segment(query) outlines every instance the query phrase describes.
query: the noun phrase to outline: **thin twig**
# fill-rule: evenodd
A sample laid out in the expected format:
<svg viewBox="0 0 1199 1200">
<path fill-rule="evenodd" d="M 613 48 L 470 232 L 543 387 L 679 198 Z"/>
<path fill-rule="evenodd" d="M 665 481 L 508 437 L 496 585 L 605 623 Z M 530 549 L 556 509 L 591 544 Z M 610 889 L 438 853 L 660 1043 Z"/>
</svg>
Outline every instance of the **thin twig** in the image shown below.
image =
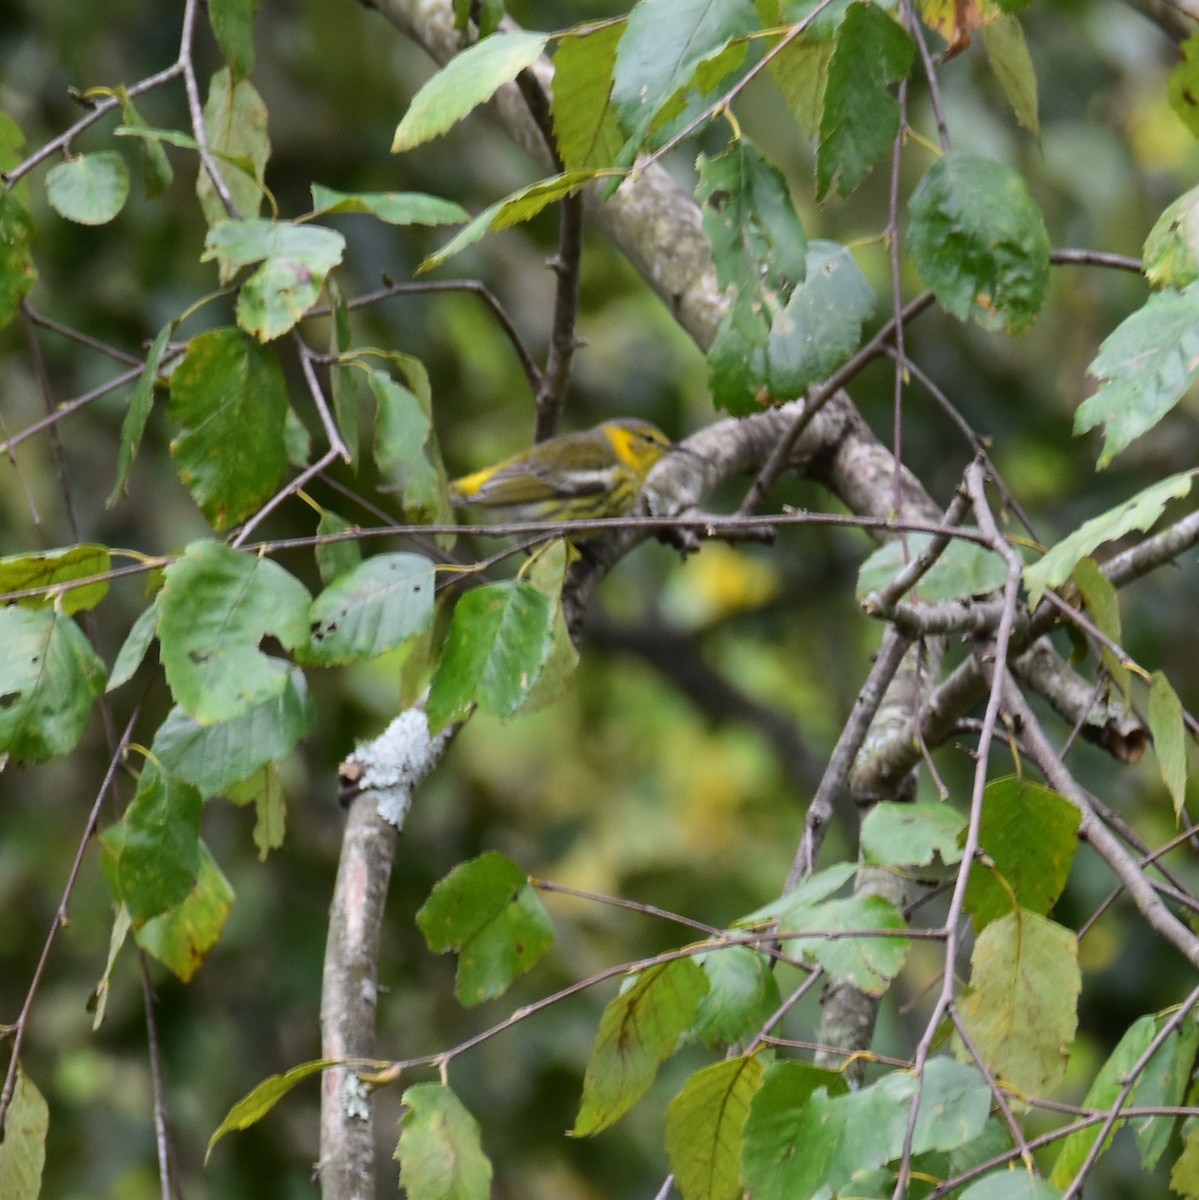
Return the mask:
<svg viewBox="0 0 1199 1200">
<path fill-rule="evenodd" d="M 1107 1139 L 1140 1078 L 1158 1050 L 1172 1034 L 1178 1030 L 1199 1002 L 1199 987 L 1195 987 L 1182 1004 L 1165 1022 L 1132 1066 L 1121 1077 L 1123 1085 L 1115 1100 L 1108 1109 L 1106 1118 L 1069 1186 L 1062 1195 L 1061 1200 L 1072 1200 L 1080 1195 L 1087 1176 L 1105 1148 Z"/>
<path fill-rule="evenodd" d="M 929 91 L 929 96 L 937 127 L 940 146 L 943 153 L 949 153 L 951 146 L 935 63 L 930 52 L 921 22 L 912 19 L 909 6 L 906 27 L 915 40 L 921 61 L 922 68 Z"/>
<path fill-rule="evenodd" d="M 351 310 L 371 306 L 382 301 L 400 296 L 438 293 L 465 292 L 475 295 L 488 307 L 513 349 L 534 394 L 539 391 L 541 384 L 541 371 L 522 339 L 514 323 L 495 294 L 479 280 L 445 280 L 404 283 L 386 282 L 385 287 L 346 301 L 346 307 Z M 306 317 L 328 315 L 332 311 L 330 305 L 320 305 L 308 310 Z M 336 360 L 336 356 L 323 357 L 314 354 L 314 362 L 323 363 Z"/>
<path fill-rule="evenodd" d="M 313 478 L 325 471 L 340 456 L 335 448 L 330 448 L 322 457 L 303 471 L 277 492 L 251 517 L 244 524 L 229 544 L 234 548 L 240 548 L 256 528 L 278 507 L 287 499 L 299 491 Z"/>
<path fill-rule="evenodd" d="M 727 109 L 734 99 L 792 43 L 800 38 L 822 13 L 832 4 L 834 0 L 821 0 L 818 4 L 797 23 L 731 87 L 663 145 L 658 149 L 638 162 L 636 172 L 641 173 L 657 162 L 721 112 Z"/>
<path fill-rule="evenodd" d="M 138 954 L 142 980 L 144 1005 L 146 1016 L 149 1063 L 154 1098 L 153 1111 L 156 1151 L 160 1181 L 160 1193 L 163 1200 L 171 1200 L 177 1193 L 172 1182 L 172 1146 L 166 1111 L 166 1103 L 159 1038 L 155 1011 L 156 1001 L 146 953 L 139 949 Z"/>
<path fill-rule="evenodd" d="M 207 130 L 192 58 L 192 46 L 196 16 L 198 5 L 197 0 L 186 0 L 183 18 L 180 46 L 179 65 L 182 72 L 189 116 L 200 159 L 217 195 L 230 217 L 237 218 L 243 216 L 209 147 Z"/>
<path fill-rule="evenodd" d="M 948 547 L 952 539 L 948 534 L 933 536 L 921 552 L 909 560 L 899 572 L 881 588 L 863 598 L 860 604 L 864 612 L 871 613 L 876 610 L 890 608 L 930 570 Z M 957 492 L 942 518 L 945 528 L 957 527 L 969 506 L 969 501 L 963 492 Z"/>
<path fill-rule="evenodd" d="M 546 365 L 535 394 L 536 413 L 533 441 L 541 441 L 555 434 L 568 389 L 573 355 L 579 343 L 576 333 L 583 238 L 584 202 L 581 192 L 575 192 L 562 199 L 559 208 L 559 236 L 557 252 L 548 263 L 556 275 L 556 288 Z M 559 153 L 550 105 L 545 89 L 532 71 L 527 69 L 518 74 L 515 82 L 544 141 L 556 170 L 562 171 L 565 165 Z"/>
<path fill-rule="evenodd" d="M 1063 248 L 1050 251 L 1050 262 L 1057 265 L 1073 265 L 1096 266 L 1123 270 L 1138 274 L 1142 274 L 1143 266 L 1141 260 L 1123 255 L 1088 249 Z"/>
<path fill-rule="evenodd" d="M 1002 684 L 1016 611 L 1023 563 L 998 530 L 986 499 L 983 467 L 975 461 L 966 471 L 965 482 L 981 530 L 990 541 L 992 550 L 1005 559 L 1007 576 L 1004 588 L 1004 617 L 994 638 L 993 653 L 997 666 L 990 690 L 979 740 L 969 819 L 962 851 L 962 857 L 943 928 L 946 936 L 944 957 L 945 967 L 942 987 L 925 1030 L 917 1046 L 915 1072 L 922 1085 L 925 1067 L 941 1022 L 953 1003 L 955 983 L 955 964 L 959 942 L 959 927 L 964 909 L 968 880 L 979 848 L 983 801 L 987 779 L 989 752 L 999 714 L 1003 689 Z M 912 1148 L 922 1096 L 922 1087 L 918 1086 L 911 1100 L 893 1200 L 903 1200 L 911 1171 Z"/>
<path fill-rule="evenodd" d="M 892 458 L 896 466 L 893 476 L 893 510 L 899 512 L 902 506 L 901 473 L 899 468 L 902 463 L 903 396 L 907 364 L 905 328 L 902 317 L 903 303 L 902 261 L 900 219 L 900 198 L 902 154 L 908 118 L 908 80 L 906 76 L 899 84 L 897 98 L 899 121 L 892 149 L 887 224 L 884 235 L 888 243 L 894 335 L 894 358 L 892 410 Z M 903 0 L 903 19 L 906 26 L 914 25 L 911 0 Z"/>
<path fill-rule="evenodd" d="M 101 809 L 108 796 L 117 771 L 123 760 L 124 751 L 140 712 L 135 709 L 114 752 L 110 755 L 108 767 L 97 793 L 75 853 L 54 918 L 51 922 L 17 1019 L 9 1029 L 12 1041 L 10 1061 L 3 1087 L 0 1091 L 0 1129 L 2 1129 L 14 1092 L 21 1048 L 27 1031 L 31 1010 L 45 972 L 49 957 L 59 931 L 67 926 L 69 905 L 87 849 L 97 826 Z"/>
<path fill-rule="evenodd" d="M 313 363 L 314 355 L 297 332 L 294 337 L 298 349 L 300 362 L 305 381 L 324 429 L 330 449 L 346 463 L 352 462 L 352 456 L 341 436 L 315 372 Z"/>
<path fill-rule="evenodd" d="M 64 324 L 26 307 L 27 318 L 35 324 L 126 365 L 133 366 L 144 366 L 144 360 L 136 356 Z"/>
<path fill-rule="evenodd" d="M 1028 515 L 1006 484 L 990 458 L 988 451 L 988 440 L 982 437 L 969 423 L 941 388 L 911 359 L 905 362 L 906 373 L 923 388 L 959 430 L 975 454 L 981 457 L 988 476 L 999 492 L 1004 507 L 1014 513 L 1031 536 L 1040 541 Z M 895 359 L 896 353 L 892 347 L 884 347 L 883 353 Z"/>
<path fill-rule="evenodd" d="M 84 407 L 120 388 L 136 381 L 141 376 L 145 364 L 125 372 L 73 399 L 59 404 L 48 414 L 0 444 L 0 452 L 8 452 L 25 441 L 46 429 L 51 429 L 67 417 Z"/>
<path fill-rule="evenodd" d="M 757 511 L 769 489 L 784 470 L 795 446 L 820 409 L 855 375 L 882 353 L 898 324 L 909 322 L 935 302 L 934 292 L 926 291 L 909 303 L 900 313 L 898 323 L 894 316 L 840 368 L 819 387 L 810 392 L 796 418 L 762 467 L 738 509 L 738 515 L 747 516 Z"/>
<path fill-rule="evenodd" d="M 10 187 L 40 163 L 69 148 L 74 139 L 86 129 L 120 106 L 121 102 L 116 95 L 92 102 L 89 112 L 68 129 L 43 145 L 33 154 L 7 172 L 0 172 L 0 179 Z M 178 60 L 169 67 L 125 88 L 125 95 L 130 98 L 159 87 L 182 73 L 183 67 L 182 62 Z"/>
</svg>

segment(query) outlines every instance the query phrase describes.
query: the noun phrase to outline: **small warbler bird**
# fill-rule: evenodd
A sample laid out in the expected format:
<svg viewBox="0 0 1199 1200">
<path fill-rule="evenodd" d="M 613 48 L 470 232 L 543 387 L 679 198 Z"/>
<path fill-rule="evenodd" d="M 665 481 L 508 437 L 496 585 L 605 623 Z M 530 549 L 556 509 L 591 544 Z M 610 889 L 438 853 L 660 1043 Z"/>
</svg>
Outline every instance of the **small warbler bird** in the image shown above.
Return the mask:
<svg viewBox="0 0 1199 1200">
<path fill-rule="evenodd" d="M 528 450 L 450 483 L 450 498 L 456 505 L 474 505 L 505 510 L 505 515 L 516 521 L 571 521 L 623 516 L 630 512 L 652 467 L 677 446 L 655 425 L 638 419 L 622 418 L 604 422 L 589 430 L 557 436 L 535 444 Z"/>
</svg>

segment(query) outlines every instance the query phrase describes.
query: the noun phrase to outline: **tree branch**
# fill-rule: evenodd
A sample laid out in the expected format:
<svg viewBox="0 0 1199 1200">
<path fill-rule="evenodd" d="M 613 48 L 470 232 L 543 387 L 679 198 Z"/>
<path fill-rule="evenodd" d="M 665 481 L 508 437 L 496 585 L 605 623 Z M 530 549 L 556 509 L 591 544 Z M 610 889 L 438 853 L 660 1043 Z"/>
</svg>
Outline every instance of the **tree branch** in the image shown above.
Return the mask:
<svg viewBox="0 0 1199 1200">
<path fill-rule="evenodd" d="M 352 795 L 332 903 L 322 982 L 322 1058 L 337 1060 L 374 1058 L 379 936 L 396 846 L 416 787 L 440 761 L 451 735 L 448 730 L 431 739 L 423 711 L 411 708 L 398 716 L 379 738 L 355 751 L 343 765 L 341 777 Z M 375 1193 L 374 1143 L 369 1092 L 352 1068 L 338 1065 L 325 1071 L 322 1080 L 320 1159 L 318 1165 L 323 1200 L 357 1200 Z"/>
</svg>

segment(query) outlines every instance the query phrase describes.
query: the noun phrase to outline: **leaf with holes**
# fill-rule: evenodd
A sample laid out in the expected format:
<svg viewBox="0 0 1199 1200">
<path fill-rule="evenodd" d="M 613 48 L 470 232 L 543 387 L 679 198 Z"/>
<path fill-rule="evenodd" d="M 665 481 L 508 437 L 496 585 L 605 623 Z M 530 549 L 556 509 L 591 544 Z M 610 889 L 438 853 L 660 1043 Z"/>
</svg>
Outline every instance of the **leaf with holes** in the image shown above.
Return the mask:
<svg viewBox="0 0 1199 1200">
<path fill-rule="evenodd" d="M 202 726 L 238 718 L 258 705 L 281 696 L 289 684 L 289 665 L 263 653 L 259 645 L 269 634 L 291 651 L 308 641 L 309 594 L 300 582 L 273 561 L 208 540 L 189 545 L 183 556 L 167 568 L 157 603 L 161 656 L 171 690 L 178 704 Z"/>
<path fill-rule="evenodd" d="M 333 582 L 311 603 L 311 645 L 300 654 L 305 661 L 323 665 L 367 661 L 391 650 L 427 628 L 433 617 L 434 579 L 432 562 L 420 555 L 403 552 L 373 556 Z"/>
</svg>

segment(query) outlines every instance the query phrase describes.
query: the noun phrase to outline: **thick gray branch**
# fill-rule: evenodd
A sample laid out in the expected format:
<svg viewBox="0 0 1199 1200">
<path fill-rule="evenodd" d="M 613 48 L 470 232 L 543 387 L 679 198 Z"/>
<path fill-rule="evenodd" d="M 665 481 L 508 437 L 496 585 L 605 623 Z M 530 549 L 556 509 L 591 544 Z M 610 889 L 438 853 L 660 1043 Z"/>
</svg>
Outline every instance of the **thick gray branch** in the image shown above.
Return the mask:
<svg viewBox="0 0 1199 1200">
<path fill-rule="evenodd" d="M 440 760 L 449 737 L 446 732 L 431 740 L 424 712 L 412 708 L 398 716 L 380 737 L 355 751 L 342 767 L 342 779 L 352 793 L 330 917 L 322 985 L 322 1058 L 334 1060 L 374 1059 L 379 937 L 396 844 L 416 788 Z M 328 1068 L 322 1078 L 320 1177 L 322 1200 L 372 1200 L 375 1195 L 374 1141 L 369 1094 L 351 1065 Z"/>
</svg>

